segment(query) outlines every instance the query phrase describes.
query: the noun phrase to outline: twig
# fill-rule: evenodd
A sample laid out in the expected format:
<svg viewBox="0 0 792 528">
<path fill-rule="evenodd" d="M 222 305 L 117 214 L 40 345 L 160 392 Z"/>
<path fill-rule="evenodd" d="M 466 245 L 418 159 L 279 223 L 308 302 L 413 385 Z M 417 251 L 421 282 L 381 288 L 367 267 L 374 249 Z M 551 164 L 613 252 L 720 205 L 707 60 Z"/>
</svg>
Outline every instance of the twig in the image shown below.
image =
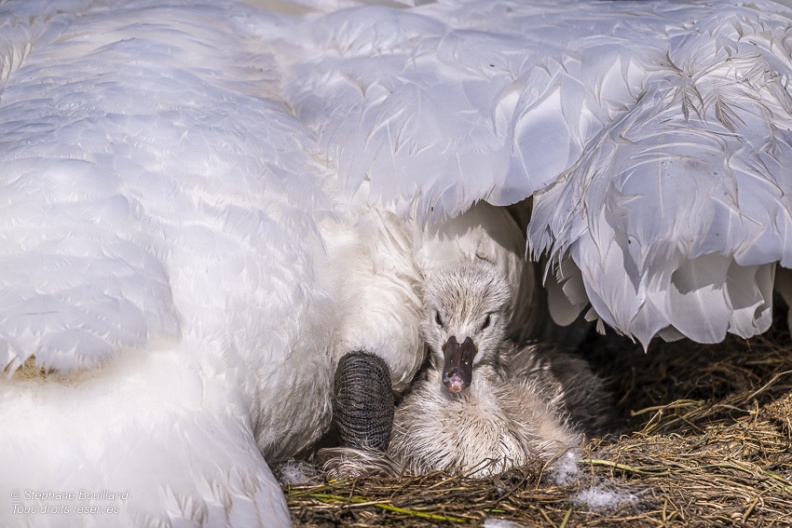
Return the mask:
<svg viewBox="0 0 792 528">
<path fill-rule="evenodd" d="M 792 374 L 792 370 L 786 370 L 788 371 L 781 372 L 774 375 L 769 382 L 768 382 L 759 389 L 747 397 L 746 401 L 749 401 L 754 398 L 776 382 L 781 377 L 790 374 Z"/>
<path fill-rule="evenodd" d="M 568 522 L 571 516 L 573 509 L 571 505 L 567 510 L 565 514 L 561 524 L 558 528 L 566 528 Z"/>
<path fill-rule="evenodd" d="M 678 400 L 669 404 L 658 406 L 647 407 L 630 413 L 632 417 L 648 413 L 648 412 L 669 410 L 694 406 L 700 406 L 704 404 L 704 402 L 700 400 Z"/>
<path fill-rule="evenodd" d="M 663 471 L 650 471 L 638 469 L 633 467 L 605 460 L 597 459 L 582 459 L 578 462 L 599 466 L 606 466 L 625 471 L 644 475 L 655 476 L 663 476 L 671 474 L 670 470 Z"/>
<path fill-rule="evenodd" d="M 410 509 L 402 508 L 386 503 L 375 501 L 370 501 L 360 497 L 344 497 L 336 495 L 317 493 L 312 493 L 307 496 L 325 502 L 347 502 L 359 505 L 372 506 L 396 513 L 422 518 L 435 521 L 444 521 L 458 523 L 468 523 L 467 519 L 451 516 L 428 513 Z"/>
<path fill-rule="evenodd" d="M 742 522 L 744 523 L 754 510 L 756 505 L 758 504 L 759 500 L 759 499 L 755 497 L 750 500 L 750 503 L 748 507 L 742 516 Z"/>
</svg>

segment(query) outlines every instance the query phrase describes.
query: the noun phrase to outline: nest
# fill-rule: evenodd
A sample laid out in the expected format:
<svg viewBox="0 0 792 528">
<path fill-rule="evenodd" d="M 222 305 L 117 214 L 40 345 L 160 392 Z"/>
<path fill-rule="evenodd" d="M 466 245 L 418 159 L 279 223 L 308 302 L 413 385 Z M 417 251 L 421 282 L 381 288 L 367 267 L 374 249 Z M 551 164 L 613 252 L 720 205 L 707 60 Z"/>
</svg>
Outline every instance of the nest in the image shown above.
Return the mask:
<svg viewBox="0 0 792 528">
<path fill-rule="evenodd" d="M 729 338 L 722 344 L 706 346 L 689 342 L 653 343 L 648 355 L 624 339 L 608 336 L 593 338 L 582 347 L 595 368 L 607 376 L 625 423 L 620 434 L 584 444 L 572 479 L 554 479 L 541 463 L 512 470 L 493 478 L 478 480 L 444 473 L 396 478 L 372 477 L 284 487 L 295 526 L 445 526 L 454 524 L 543 527 L 594 526 L 722 526 L 727 525 L 788 526 L 792 508 L 792 344 L 783 324 L 777 324 L 772 332 L 751 340 Z"/>
</svg>

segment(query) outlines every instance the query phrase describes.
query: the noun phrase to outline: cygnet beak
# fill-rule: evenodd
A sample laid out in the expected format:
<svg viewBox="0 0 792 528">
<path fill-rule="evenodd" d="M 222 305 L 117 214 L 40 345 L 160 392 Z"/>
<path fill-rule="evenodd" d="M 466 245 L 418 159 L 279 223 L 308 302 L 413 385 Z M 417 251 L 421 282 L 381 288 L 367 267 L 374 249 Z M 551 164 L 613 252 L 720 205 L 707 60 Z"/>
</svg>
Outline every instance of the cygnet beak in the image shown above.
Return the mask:
<svg viewBox="0 0 792 528">
<path fill-rule="evenodd" d="M 472 380 L 472 366 L 474 357 L 477 353 L 477 349 L 471 338 L 467 337 L 465 341 L 460 345 L 455 336 L 451 336 L 442 348 L 444 355 L 443 382 L 448 391 L 455 394 L 462 392 L 469 386 Z"/>
</svg>

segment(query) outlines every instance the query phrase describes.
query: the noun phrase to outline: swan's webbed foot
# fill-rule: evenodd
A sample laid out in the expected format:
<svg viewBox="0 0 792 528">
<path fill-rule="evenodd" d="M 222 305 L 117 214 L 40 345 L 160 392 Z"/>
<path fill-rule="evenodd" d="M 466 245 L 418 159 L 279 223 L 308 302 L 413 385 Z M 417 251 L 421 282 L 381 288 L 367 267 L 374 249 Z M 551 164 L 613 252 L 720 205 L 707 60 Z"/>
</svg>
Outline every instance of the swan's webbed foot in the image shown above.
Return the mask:
<svg viewBox="0 0 792 528">
<path fill-rule="evenodd" d="M 400 475 L 403 471 L 402 465 L 392 459 L 382 450 L 366 449 L 338 448 L 322 448 L 317 454 L 316 463 L 323 471 L 327 479 L 355 478 L 367 476 L 378 476 L 391 477 Z"/>
</svg>

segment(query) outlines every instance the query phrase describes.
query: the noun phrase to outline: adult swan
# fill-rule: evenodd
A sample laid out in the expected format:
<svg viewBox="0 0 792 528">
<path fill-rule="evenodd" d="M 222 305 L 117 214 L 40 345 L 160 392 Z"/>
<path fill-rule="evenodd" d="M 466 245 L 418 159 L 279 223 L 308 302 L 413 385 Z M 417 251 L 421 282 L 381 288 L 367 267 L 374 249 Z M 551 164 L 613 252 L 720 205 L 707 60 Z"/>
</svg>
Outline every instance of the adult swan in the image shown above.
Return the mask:
<svg viewBox="0 0 792 528">
<path fill-rule="evenodd" d="M 276 526 L 290 524 L 284 498 L 265 461 L 298 454 L 315 443 L 329 427 L 333 370 L 340 355 L 353 350 L 371 350 L 387 361 L 395 389 L 405 389 L 425 357 L 419 333 L 422 271 L 442 262 L 482 258 L 499 266 L 517 292 L 523 275 L 524 237 L 507 212 L 483 203 L 459 218 L 432 228 L 366 205 L 365 194 L 345 198 L 309 130 L 295 117 L 282 98 L 271 39 L 287 35 L 295 21 L 237 4 L 157 2 L 10 2 L 0 6 L 0 290 L 0 360 L 5 371 L 0 386 L 0 488 L 0 524 L 42 526 Z"/>
</svg>

